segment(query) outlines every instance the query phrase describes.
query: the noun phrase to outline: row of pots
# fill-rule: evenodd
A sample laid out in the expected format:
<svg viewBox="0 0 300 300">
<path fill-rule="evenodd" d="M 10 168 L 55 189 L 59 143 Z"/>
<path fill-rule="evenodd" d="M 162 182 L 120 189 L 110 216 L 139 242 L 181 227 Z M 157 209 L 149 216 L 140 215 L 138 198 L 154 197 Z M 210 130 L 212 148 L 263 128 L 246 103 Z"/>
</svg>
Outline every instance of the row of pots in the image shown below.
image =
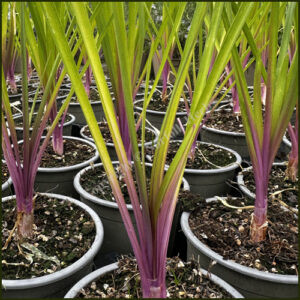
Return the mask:
<svg viewBox="0 0 300 300">
<path fill-rule="evenodd" d="M 188 223 L 189 213 L 183 213 L 181 217 L 181 223 L 182 229 L 186 236 L 188 241 L 188 251 L 187 256 L 188 258 L 200 256 L 201 263 L 202 267 L 207 268 L 209 267 L 211 260 L 217 261 L 217 265 L 214 268 L 213 272 L 237 289 L 241 294 L 233 292 L 232 295 L 239 298 L 243 295 L 247 297 L 286 297 L 289 295 L 293 298 L 298 292 L 298 276 L 270 274 L 242 266 L 229 260 L 226 260 L 198 240 L 191 230 Z M 115 216 L 120 220 L 110 220 L 110 222 L 119 222 L 118 229 L 110 231 L 108 236 L 111 237 L 120 232 L 122 237 L 127 235 L 122 232 L 123 225 L 119 215 L 117 205 L 110 202 L 92 197 L 82 190 L 79 183 L 79 177 L 91 167 L 90 166 L 78 173 L 74 181 L 74 185 L 81 195 L 82 202 L 86 202 L 89 206 L 99 205 L 100 204 L 112 208 L 115 212 Z M 74 283 L 85 274 L 89 275 L 81 280 L 67 293 L 66 298 L 74 297 L 77 294 L 78 290 L 92 281 L 96 278 L 116 268 L 116 264 L 111 265 L 100 269 L 90 274 L 90 265 L 83 270 L 77 264 L 75 268 L 76 272 L 72 271 L 72 278 L 71 282 Z M 18 287 L 19 291 L 15 294 L 9 294 L 11 288 L 16 286 L 14 281 L 3 281 L 3 284 L 6 289 L 6 297 L 18 297 L 18 292 L 22 292 L 23 297 L 28 294 L 27 282 L 34 287 L 34 292 L 30 291 L 28 295 L 41 297 L 41 292 L 36 288 L 42 281 L 38 279 L 33 279 L 33 281 L 18 281 Z M 42 280 L 43 283 L 47 282 L 47 288 L 53 283 L 56 287 L 51 287 L 51 291 L 57 292 L 58 288 L 55 282 L 57 277 L 48 275 L 47 280 Z M 103 217 L 100 215 L 101 219 L 104 224 L 104 232 L 107 233 L 105 223 L 107 221 L 102 219 L 109 217 L 107 211 Z M 99 251 L 100 246 L 93 246 L 93 255 L 97 255 L 96 247 Z M 96 208 L 97 214 L 103 214 L 102 209 Z M 66 270 L 58 275 L 59 278 L 68 272 Z M 85 257 L 86 261 L 91 261 L 90 254 Z M 42 291 L 42 295 L 44 295 L 45 290 L 43 285 Z M 217 199 L 208 199 L 205 201 L 214 201 Z M 59 200 L 67 197 L 58 196 Z M 113 244 L 113 249 L 116 249 L 117 245 Z M 77 273 L 76 267 L 81 270 Z M 60 284 L 59 289 L 64 290 Z M 122 245 L 127 241 L 122 240 Z M 93 215 L 93 219 L 99 221 Z M 188 187 L 186 181 L 184 186 Z M 79 202 L 82 207 L 85 205 Z M 124 254 L 126 250 L 121 250 Z M 65 279 L 65 283 L 70 282 Z M 233 290 L 230 286 L 228 290 Z M 102 225 L 99 225 L 100 231 Z M 103 231 L 101 235 L 103 239 Z M 121 239 L 118 235 L 117 239 Z M 74 270 L 74 266 L 70 269 Z M 114 224 L 113 228 L 116 228 Z"/>
<path fill-rule="evenodd" d="M 240 268 L 239 264 L 232 265 L 232 262 L 225 260 L 216 253 L 206 250 L 209 248 L 203 244 L 199 246 L 197 242 L 197 248 L 196 246 L 195 237 L 187 227 L 184 227 L 188 221 L 189 213 L 183 213 L 181 219 L 182 228 L 188 239 L 188 259 L 193 255 L 195 256 L 199 255 L 201 259 L 201 266 L 208 267 L 211 259 L 217 260 L 217 267 L 213 270 L 223 278 L 234 286 L 236 286 L 244 296 L 251 297 L 263 297 L 267 296 L 278 297 L 287 297 L 289 291 L 292 296 L 297 295 L 297 290 L 296 290 L 298 282 L 296 276 L 268 274 L 267 275 L 263 272 L 244 267 Z M 246 282 L 255 287 L 254 289 L 247 290 Z M 94 274 L 88 275 L 88 280 L 93 280 L 94 276 L 99 276 Z M 91 200 L 87 200 L 82 197 L 82 202 L 87 202 L 91 206 Z M 269 288 L 266 287 L 266 282 L 273 282 Z M 116 205 L 115 210 L 116 214 L 120 216 Z M 107 268 L 111 270 L 116 267 L 111 266 Z M 241 161 L 239 159 L 236 168 L 237 168 Z M 75 188 L 78 192 L 80 190 L 76 188 L 77 184 L 75 184 Z M 123 226 L 121 219 L 120 220 L 120 226 Z M 231 277 L 233 272 L 236 277 Z M 70 293 L 65 296 L 70 298 Z M 223 265 L 225 265 L 226 269 L 222 269 Z M 123 233 L 123 237 L 128 235 Z M 218 272 L 218 266 L 221 270 Z M 84 173 L 84 169 L 80 173 Z M 70 185 L 70 181 L 68 181 L 68 185 Z M 114 245 L 112 249 L 116 249 Z M 128 248 L 131 248 L 130 243 Z M 240 272 L 242 273 L 236 273 L 236 271 Z M 203 250 L 204 247 L 208 248 Z M 79 173 L 78 175 L 75 177 L 79 177 Z M 48 184 L 48 178 L 46 182 Z M 103 215 L 107 217 L 107 214 Z M 229 270 L 228 272 L 227 266 Z"/>
<path fill-rule="evenodd" d="M 249 155 L 245 133 L 241 132 L 233 132 L 221 130 L 203 125 L 201 132 L 201 141 L 222 145 L 238 152 L 242 159 L 249 160 Z M 149 122 L 156 128 L 160 130 L 166 112 L 147 109 L 146 111 Z M 76 120 L 75 123 L 80 126 L 87 125 L 79 103 L 70 102 L 68 110 L 70 114 L 74 115 Z M 97 121 L 101 121 L 106 118 L 104 112 L 100 98 L 96 101 L 91 101 L 91 105 L 97 120 Z M 289 142 L 284 136 L 279 152 L 287 154 L 290 149 Z M 174 139 L 183 136 L 180 127 L 175 123 L 173 128 L 172 137 Z M 68 94 L 71 84 L 66 84 L 62 90 L 67 94 L 57 97 L 58 103 L 64 100 Z M 187 120 L 187 116 L 186 112 L 176 112 L 176 119 L 180 119 L 182 124 L 185 124 Z M 138 104 L 143 102 L 143 99 L 139 100 L 141 96 L 139 93 L 135 102 L 135 109 L 138 113 L 142 113 L 142 107 Z M 18 95 L 12 95 L 13 99 L 17 99 Z M 94 85 L 91 90 L 97 91 Z M 108 82 L 110 89 L 111 87 L 110 81 Z M 37 101 L 36 109 L 38 106 L 39 101 Z M 158 90 L 162 88 L 159 85 Z"/>
</svg>

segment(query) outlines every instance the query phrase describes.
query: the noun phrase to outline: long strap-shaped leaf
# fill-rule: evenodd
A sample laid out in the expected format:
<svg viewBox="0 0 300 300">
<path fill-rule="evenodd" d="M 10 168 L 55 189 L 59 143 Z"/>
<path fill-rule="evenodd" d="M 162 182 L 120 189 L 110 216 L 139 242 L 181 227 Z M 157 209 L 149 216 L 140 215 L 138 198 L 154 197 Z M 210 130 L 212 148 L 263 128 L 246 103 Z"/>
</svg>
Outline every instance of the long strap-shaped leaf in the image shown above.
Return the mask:
<svg viewBox="0 0 300 300">
<path fill-rule="evenodd" d="M 137 259 L 141 267 L 140 271 L 146 276 L 147 268 L 143 268 L 144 264 L 140 248 L 121 190 L 103 138 L 99 128 L 90 103 L 85 92 L 85 90 L 79 76 L 69 48 L 55 11 L 54 3 L 43 3 L 43 7 L 48 20 L 51 25 L 52 34 L 56 37 L 57 46 L 61 54 L 62 58 L 72 82 L 77 96 L 80 102 L 82 109 L 99 152 L 105 170 L 112 188 L 113 193 L 118 204 L 124 223 L 126 229 Z M 77 22 L 81 28 L 81 32 L 87 49 L 97 84 L 105 112 L 116 149 L 120 162 L 125 174 L 130 173 L 130 169 L 118 128 L 111 97 L 106 83 L 105 78 L 93 37 L 90 24 L 86 14 L 84 6 L 80 3 L 72 3 L 72 8 L 77 17 Z M 132 180 L 132 176 L 129 175 L 128 178 Z M 139 218 L 136 222 L 140 222 Z"/>
</svg>

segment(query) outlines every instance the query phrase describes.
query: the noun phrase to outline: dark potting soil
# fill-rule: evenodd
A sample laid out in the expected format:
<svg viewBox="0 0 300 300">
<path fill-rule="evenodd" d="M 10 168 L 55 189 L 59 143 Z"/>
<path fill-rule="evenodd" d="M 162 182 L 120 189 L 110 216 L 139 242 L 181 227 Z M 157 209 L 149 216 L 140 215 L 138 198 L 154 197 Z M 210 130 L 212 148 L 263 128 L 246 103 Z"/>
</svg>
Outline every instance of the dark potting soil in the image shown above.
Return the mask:
<svg viewBox="0 0 300 300">
<path fill-rule="evenodd" d="M 191 229 L 197 238 L 211 249 L 224 257 L 242 265 L 271 273 L 291 275 L 297 275 L 298 263 L 298 222 L 294 214 L 290 211 L 285 209 L 277 202 L 270 203 L 268 207 L 268 226 L 266 240 L 259 243 L 254 243 L 249 239 L 250 234 L 249 232 L 251 216 L 253 209 L 235 209 L 225 206 L 219 202 L 207 203 L 203 201 L 199 201 L 198 206 L 191 214 L 189 221 Z M 231 205 L 241 207 L 247 205 L 253 205 L 253 201 L 241 198 L 235 199 L 227 198 L 227 202 Z"/>
<path fill-rule="evenodd" d="M 2 174 L 1 180 L 1 184 L 3 184 L 7 181 L 10 176 L 8 168 L 6 164 L 2 162 L 1 167 L 2 171 L 1 176 Z"/>
<path fill-rule="evenodd" d="M 19 253 L 18 247 L 15 239 L 16 231 L 7 249 L 2 251 L 2 277 L 5 279 L 27 279 L 47 275 L 64 268 L 72 264 L 84 255 L 90 248 L 94 240 L 96 232 L 94 223 L 90 216 L 83 210 L 79 207 L 69 202 L 38 195 L 35 201 L 34 214 L 33 237 L 27 240 L 19 243 L 23 255 Z M 8 237 L 16 219 L 16 205 L 15 201 L 2 202 L 2 248 Z"/>
<path fill-rule="evenodd" d="M 99 94 L 97 90 L 93 88 L 92 89 L 91 87 L 90 92 L 89 98 L 90 102 L 97 102 L 101 101 L 100 98 Z M 70 103 L 75 103 L 79 104 L 78 98 L 77 98 L 76 94 L 74 94 L 71 99 Z"/>
<path fill-rule="evenodd" d="M 106 172 L 104 170 L 103 166 L 99 166 L 90 169 L 85 172 L 81 175 L 80 179 L 80 183 L 83 189 L 87 192 L 98 198 L 109 201 L 116 202 L 116 201 L 112 192 L 110 184 L 108 180 Z M 130 198 L 128 193 L 127 186 L 124 180 L 124 177 L 120 168 L 118 165 L 113 165 L 118 178 L 123 196 L 126 204 L 131 204 Z M 146 176 L 150 181 L 151 172 L 151 168 L 146 166 Z M 136 187 L 138 186 L 135 180 L 135 173 L 133 168 L 132 172 Z"/>
<path fill-rule="evenodd" d="M 196 261 L 192 261 L 185 263 L 177 257 L 167 259 L 166 276 L 167 298 L 231 298 L 231 295 L 210 280 L 208 276 L 203 275 L 200 270 L 200 265 Z M 116 270 L 104 275 L 91 283 L 80 291 L 76 297 L 81 298 L 132 298 L 137 299 L 142 298 L 141 282 L 136 260 L 133 258 L 127 256 L 121 258 L 118 263 L 120 267 Z"/>
<path fill-rule="evenodd" d="M 98 166 L 88 170 L 81 175 L 80 179 L 80 183 L 83 189 L 87 192 L 98 198 L 109 201 L 116 202 L 113 194 L 105 171 L 104 170 L 103 166 Z M 118 165 L 113 165 L 118 178 L 121 190 L 125 200 L 126 204 L 131 204 L 130 198 L 128 193 L 127 186 L 124 180 L 124 177 L 120 168 Z M 151 176 L 151 167 L 146 166 L 146 170 L 147 186 L 149 189 L 149 185 Z M 135 184 L 137 190 L 137 183 L 135 177 L 135 172 L 133 168 L 132 171 L 133 177 Z"/>
<path fill-rule="evenodd" d="M 279 191 L 283 191 L 273 197 L 278 198 L 291 207 L 298 208 L 298 182 L 293 182 L 287 178 L 285 173 L 286 169 L 286 166 L 272 166 L 271 173 L 270 173 L 268 189 L 269 191 L 269 195 Z M 243 171 L 244 181 L 245 186 L 253 193 L 255 194 L 256 186 L 255 184 L 253 171 L 252 169 L 248 171 Z"/>
<path fill-rule="evenodd" d="M 244 130 L 242 122 L 242 117 L 237 115 L 231 111 L 230 111 L 223 109 L 219 109 L 221 110 L 214 111 L 209 117 L 205 123 L 205 126 L 216 129 L 225 131 L 234 132 L 244 133 Z"/>
<path fill-rule="evenodd" d="M 188 157 L 186 168 L 193 169 L 202 169 L 200 170 L 216 169 L 220 167 L 228 166 L 236 161 L 236 157 L 230 152 L 217 146 L 204 144 L 197 142 L 197 145 L 195 149 L 195 155 L 194 160 Z M 167 155 L 166 164 L 170 165 L 174 158 L 181 144 L 180 142 L 170 142 Z M 155 148 L 151 147 L 146 149 L 146 154 L 150 155 L 153 162 Z"/>
<path fill-rule="evenodd" d="M 166 112 L 167 110 L 170 98 L 171 97 L 166 98 L 163 102 L 161 95 L 162 94 L 158 92 L 154 92 L 154 93 L 151 100 L 148 105 L 147 110 L 152 110 L 160 112 Z M 182 100 L 181 99 L 178 105 L 177 112 L 186 112 L 185 102 Z M 143 108 L 143 101 L 142 101 L 135 104 L 137 106 Z"/>
<path fill-rule="evenodd" d="M 41 162 L 40 167 L 48 168 L 61 167 L 65 167 L 75 165 L 81 163 L 90 159 L 95 155 L 95 149 L 91 146 L 81 141 L 68 139 L 63 139 L 64 147 L 64 154 L 61 156 L 57 155 L 53 150 L 52 143 L 50 140 L 43 154 Z"/>
<path fill-rule="evenodd" d="M 63 97 L 63 96 L 67 97 L 69 93 L 69 90 L 67 88 L 63 88 L 59 90 L 57 94 L 57 98 L 59 97 Z M 42 92 L 40 89 L 39 94 L 38 98 L 37 96 L 37 101 L 41 101 L 42 99 Z M 32 95 L 28 97 L 28 100 L 32 102 L 33 102 L 35 95 Z"/>
<path fill-rule="evenodd" d="M 109 130 L 108 123 L 104 122 L 98 122 L 99 128 L 104 139 L 106 143 L 113 143 L 112 137 L 110 132 Z M 146 128 L 145 133 L 145 142 L 149 142 L 154 141 L 155 138 L 155 134 L 151 131 Z M 83 132 L 84 135 L 90 138 L 92 138 L 92 136 L 88 126 L 86 126 Z M 141 135 L 142 133 L 141 126 L 137 132 L 138 143 L 141 143 Z"/>
</svg>

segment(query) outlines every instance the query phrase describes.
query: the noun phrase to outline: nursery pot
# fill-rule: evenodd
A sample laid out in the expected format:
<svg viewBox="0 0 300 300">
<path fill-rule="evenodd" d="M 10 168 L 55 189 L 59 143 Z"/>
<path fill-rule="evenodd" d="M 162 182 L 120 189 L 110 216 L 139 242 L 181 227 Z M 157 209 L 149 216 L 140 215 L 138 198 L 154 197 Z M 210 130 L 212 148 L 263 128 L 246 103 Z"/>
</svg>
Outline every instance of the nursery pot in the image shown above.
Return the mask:
<svg viewBox="0 0 300 300">
<path fill-rule="evenodd" d="M 66 94 L 58 96 L 57 96 L 55 100 L 57 104 L 57 108 L 59 109 L 61 107 L 62 103 L 63 100 L 67 98 L 68 94 L 70 91 L 70 89 L 64 86 L 64 87 L 59 90 L 59 92 L 65 92 Z M 40 97 L 38 98 L 40 99 L 36 99 L 35 104 L 34 111 L 38 112 L 42 99 L 41 101 L 42 93 Z M 33 100 L 29 100 L 29 108 L 31 108 L 33 104 Z"/>
<path fill-rule="evenodd" d="M 114 143 L 106 143 L 107 149 L 109 153 L 111 160 L 118 160 L 118 157 L 115 148 Z M 145 142 L 144 144 L 144 148 L 153 146 L 157 144 L 158 136 L 157 132 L 153 129 L 148 127 L 145 129 L 151 131 L 154 135 L 155 137 L 153 141 Z M 87 125 L 81 128 L 80 133 L 81 137 L 89 141 L 94 143 L 94 139 L 84 134 L 85 128 L 89 126 Z M 138 146 L 141 150 L 142 145 L 143 144 L 138 144 Z"/>
<path fill-rule="evenodd" d="M 153 126 L 159 130 L 161 128 L 166 112 L 158 111 L 147 109 L 146 112 L 147 119 Z M 175 120 L 171 135 L 173 139 L 177 137 L 176 136 L 182 133 L 182 132 L 176 120 Z M 182 124 L 185 124 L 187 120 L 187 113 L 185 112 L 177 112 L 176 115 L 175 119 L 179 118 L 180 119 Z M 141 103 L 145 100 L 137 100 L 136 102 L 135 100 L 135 104 L 134 108 L 137 112 L 142 113 L 143 108 L 136 105 L 137 103 Z"/>
<path fill-rule="evenodd" d="M 187 239 L 187 259 L 194 257 L 200 259 L 201 266 L 207 269 L 213 259 L 217 263 L 213 267 L 213 272 L 238 290 L 241 294 L 247 298 L 298 298 L 298 276 L 294 275 L 282 275 L 269 273 L 241 265 L 231 260 L 225 259 L 220 255 L 213 251 L 195 236 L 190 228 L 188 221 L 190 213 L 184 212 L 181 217 L 181 227 Z M 215 198 L 211 198 L 206 201 L 215 201 Z"/>
<path fill-rule="evenodd" d="M 75 116 L 71 114 L 67 113 L 67 116 L 70 116 L 71 118 L 68 122 L 64 122 L 63 127 L 63 135 L 64 135 L 68 136 L 71 135 L 72 125 L 75 121 Z M 17 138 L 18 140 L 22 140 L 23 138 L 23 127 L 16 127 Z M 24 117 L 20 114 L 18 114 L 14 116 L 14 120 L 15 119 L 23 118 Z M 46 134 L 47 132 L 46 127 L 43 133 Z M 32 132 L 32 127 L 29 128 L 30 132 Z M 38 113 L 34 113 L 35 116 Z"/>
<path fill-rule="evenodd" d="M 133 252 L 132 247 L 127 234 L 117 203 L 99 198 L 91 194 L 84 190 L 80 183 L 80 179 L 83 174 L 87 171 L 92 168 L 92 166 L 88 166 L 75 175 L 74 182 L 74 186 L 77 192 L 79 193 L 81 201 L 87 204 L 97 212 L 103 223 L 105 233 L 106 237 L 96 260 L 101 259 L 101 255 L 106 254 L 113 252 L 117 252 L 119 254 L 128 254 Z M 134 216 L 133 209 L 131 203 L 126 205 L 134 225 L 135 226 Z M 189 190 L 189 186 L 186 180 L 183 177 L 183 187 L 185 190 Z M 177 228 L 172 228 L 173 232 L 173 237 L 171 232 L 170 242 L 174 238 L 175 230 Z M 175 210 L 173 225 L 176 226 L 176 212 Z M 101 163 L 94 165 L 95 168 L 103 165 Z M 114 160 L 113 165 L 117 165 L 120 163 Z M 150 167 L 153 165 L 147 162 L 146 166 Z M 177 209 L 177 220 L 179 217 L 179 212 Z"/>
<path fill-rule="evenodd" d="M 8 95 L 10 102 L 13 102 L 21 99 L 22 97 L 22 93 L 19 93 L 15 94 L 10 94 Z M 28 91 L 28 96 L 34 95 L 37 92 L 35 91 Z M 22 85 L 21 84 L 17 84 L 17 88 L 20 89 L 22 89 Z M 32 86 L 35 87 L 35 85 Z"/>
<path fill-rule="evenodd" d="M 92 282 L 98 280 L 96 279 L 108 273 L 118 269 L 118 263 L 114 263 L 109 265 L 108 265 L 94 271 L 83 278 L 71 288 L 65 296 L 64 298 L 75 298 L 81 289 L 87 286 Z M 214 274 L 210 274 L 210 280 L 228 292 L 234 298 L 243 298 L 243 296 L 235 289 L 223 280 L 215 275 Z M 207 271 L 203 269 L 200 269 L 203 275 L 207 277 Z"/>
<path fill-rule="evenodd" d="M 81 126 L 86 125 L 87 123 L 84 115 L 79 102 L 78 103 L 70 102 L 69 105 L 68 111 L 73 114 L 76 118 L 76 120 L 75 124 Z M 102 104 L 100 100 L 98 101 L 90 101 L 93 111 L 97 121 L 103 121 L 104 118 L 105 120 L 105 116 Z"/>
<path fill-rule="evenodd" d="M 80 207 L 88 213 L 95 223 L 96 233 L 95 239 L 91 247 L 83 256 L 70 266 L 50 274 L 38 277 L 27 279 L 8 280 L 2 279 L 2 297 L 5 298 L 50 298 L 61 297 L 79 280 L 84 276 L 88 274 L 92 271 L 93 259 L 100 248 L 103 240 L 103 234 L 104 236 L 103 227 L 101 221 L 97 214 L 89 207 L 83 203 L 70 197 L 54 194 L 43 194 L 58 199 L 68 201 Z M 15 198 L 15 195 L 2 199 L 2 201 L 8 201 Z"/>
<path fill-rule="evenodd" d="M 222 146 L 211 144 L 212 145 L 223 149 L 231 153 L 236 157 L 236 161 L 226 166 L 216 169 L 208 169 L 206 170 L 185 168 L 184 175 L 185 179 L 189 182 L 191 192 L 196 193 L 203 197 L 210 197 L 216 195 L 224 195 L 230 190 L 230 186 L 225 182 L 234 178 L 237 170 L 241 163 L 241 158 L 239 154 L 235 151 L 231 149 Z M 197 143 L 205 144 L 209 145 L 210 143 L 199 142 Z M 182 141 L 176 140 L 173 142 L 180 142 Z"/>
<path fill-rule="evenodd" d="M 208 127 L 203 125 L 201 132 L 201 141 L 213 143 L 227 147 L 239 153 L 243 160 L 249 161 L 250 157 L 246 139 L 246 136 L 244 132 L 232 132 L 214 128 Z M 278 148 L 278 153 L 283 152 L 281 153 L 288 154 L 288 149 L 282 141 L 279 150 Z M 232 109 L 225 109 L 226 111 L 230 111 Z"/>
<path fill-rule="evenodd" d="M 240 189 L 244 194 L 246 196 L 250 199 L 251 199 L 255 200 L 256 196 L 253 192 L 250 191 L 246 185 L 245 186 L 243 172 L 239 172 L 238 176 L 237 177 L 237 182 Z M 282 163 L 276 162 L 272 164 L 274 165 L 272 166 L 284 166 L 287 164 L 284 162 L 280 162 Z M 252 166 L 245 169 L 243 170 L 245 171 L 249 171 L 253 169 Z"/>
<path fill-rule="evenodd" d="M 203 126 L 201 130 L 201 139 L 202 141 L 216 144 L 225 146 L 235 151 L 244 159 L 249 159 L 249 154 L 245 133 L 235 132 L 231 132 L 217 129 L 208 127 L 204 125 Z"/>
<path fill-rule="evenodd" d="M 96 150 L 94 156 L 88 160 L 75 165 L 64 167 L 47 168 L 43 167 L 39 167 L 38 170 L 35 181 L 35 187 L 36 191 L 41 192 L 45 192 L 49 191 L 66 195 L 76 197 L 76 199 L 78 195 L 75 190 L 73 184 L 73 180 L 76 173 L 80 170 L 84 168 L 97 160 L 99 156 L 95 145 L 88 141 L 80 138 L 68 136 L 64 136 L 63 139 L 78 141 L 82 142 L 91 146 Z"/>
</svg>

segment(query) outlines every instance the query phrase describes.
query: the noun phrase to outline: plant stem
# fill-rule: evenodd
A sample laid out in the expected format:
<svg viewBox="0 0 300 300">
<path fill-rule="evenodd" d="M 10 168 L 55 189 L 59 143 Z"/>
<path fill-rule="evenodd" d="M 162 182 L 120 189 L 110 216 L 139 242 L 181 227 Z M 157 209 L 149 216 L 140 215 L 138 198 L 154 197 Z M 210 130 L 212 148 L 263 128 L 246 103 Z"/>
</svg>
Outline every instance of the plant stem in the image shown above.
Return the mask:
<svg viewBox="0 0 300 300">
<path fill-rule="evenodd" d="M 256 195 L 254 212 L 252 216 L 250 231 L 250 236 L 252 241 L 256 243 L 260 242 L 264 240 L 265 240 L 267 227 L 268 223 L 267 222 L 267 186 L 266 181 L 268 184 L 268 180 L 264 180 L 259 176 L 255 176 L 256 191 Z"/>
</svg>

